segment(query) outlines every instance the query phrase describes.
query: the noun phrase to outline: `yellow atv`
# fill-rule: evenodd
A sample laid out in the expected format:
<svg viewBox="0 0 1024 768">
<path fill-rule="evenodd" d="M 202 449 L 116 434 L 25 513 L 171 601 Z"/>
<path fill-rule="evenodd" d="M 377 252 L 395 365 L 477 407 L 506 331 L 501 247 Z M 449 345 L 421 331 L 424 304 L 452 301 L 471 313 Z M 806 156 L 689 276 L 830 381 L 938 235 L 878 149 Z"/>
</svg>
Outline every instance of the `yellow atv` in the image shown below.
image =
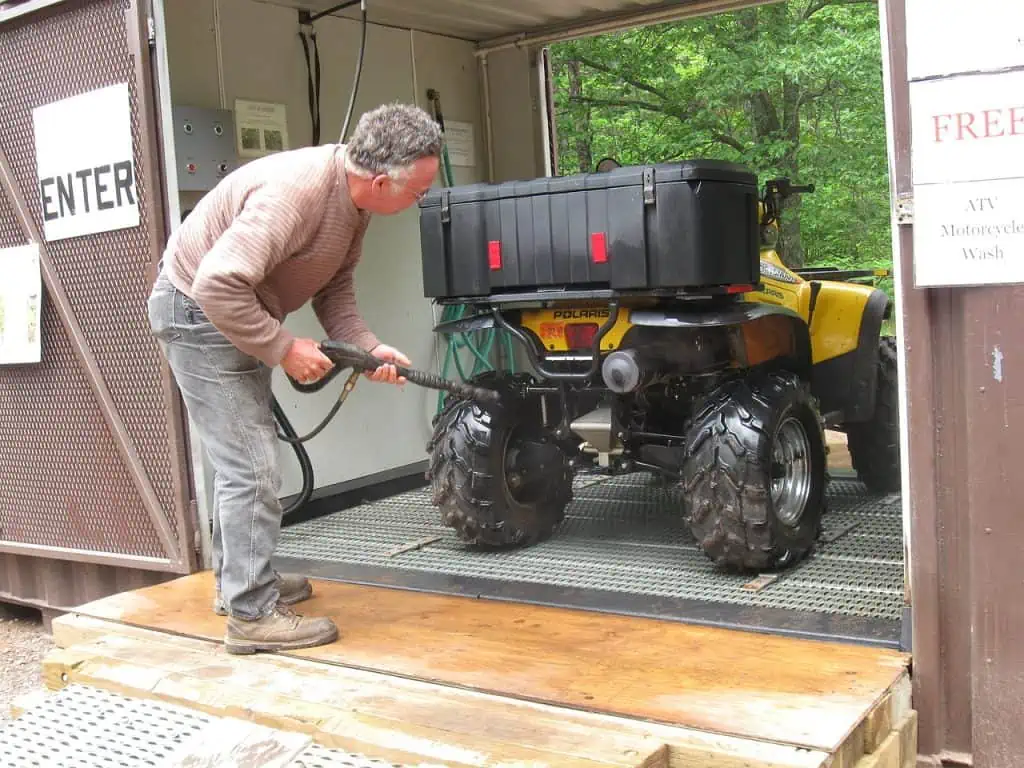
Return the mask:
<svg viewBox="0 0 1024 768">
<path fill-rule="evenodd" d="M 899 469 L 894 341 L 880 337 L 891 306 L 884 291 L 854 282 L 864 274 L 787 270 L 773 247 L 784 198 L 802 191 L 783 179 L 769 181 L 761 196 L 755 175 L 733 163 L 706 160 L 646 166 L 618 167 L 599 173 L 433 190 L 420 204 L 424 294 L 439 303 L 467 305 L 468 315 L 435 328 L 442 335 L 497 329 L 517 340 L 525 373 L 488 372 L 474 379 L 505 394 L 497 406 L 449 398 L 434 421 L 428 475 L 443 520 L 468 544 L 491 547 L 528 544 L 550 536 L 564 518 L 575 470 L 594 464 L 614 472 L 655 471 L 681 488 L 681 512 L 707 556 L 724 567 L 760 571 L 794 564 L 812 552 L 822 526 L 828 479 L 824 426 L 846 431 L 857 472 L 874 491 L 898 490 Z"/>
</svg>

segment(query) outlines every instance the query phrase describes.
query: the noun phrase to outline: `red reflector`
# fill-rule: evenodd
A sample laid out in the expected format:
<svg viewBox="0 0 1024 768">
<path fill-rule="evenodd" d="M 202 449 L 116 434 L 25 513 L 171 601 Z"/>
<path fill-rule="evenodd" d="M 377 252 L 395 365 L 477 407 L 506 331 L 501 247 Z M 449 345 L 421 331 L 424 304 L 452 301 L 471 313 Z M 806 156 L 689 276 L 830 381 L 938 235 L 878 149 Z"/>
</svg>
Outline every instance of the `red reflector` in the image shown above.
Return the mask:
<svg viewBox="0 0 1024 768">
<path fill-rule="evenodd" d="M 727 293 L 732 294 L 751 292 L 755 286 L 746 284 L 744 285 L 731 285 L 727 287 Z"/>
<path fill-rule="evenodd" d="M 591 233 L 591 251 L 592 261 L 596 264 L 606 263 L 608 259 L 606 239 L 606 234 L 601 232 Z"/>
<path fill-rule="evenodd" d="M 598 323 L 570 323 L 565 326 L 565 336 L 567 344 L 572 350 L 586 349 L 591 347 L 599 329 Z"/>
<path fill-rule="evenodd" d="M 501 246 L 500 241 L 489 241 L 488 246 L 488 257 L 489 267 L 492 271 L 496 271 L 502 269 Z"/>
</svg>

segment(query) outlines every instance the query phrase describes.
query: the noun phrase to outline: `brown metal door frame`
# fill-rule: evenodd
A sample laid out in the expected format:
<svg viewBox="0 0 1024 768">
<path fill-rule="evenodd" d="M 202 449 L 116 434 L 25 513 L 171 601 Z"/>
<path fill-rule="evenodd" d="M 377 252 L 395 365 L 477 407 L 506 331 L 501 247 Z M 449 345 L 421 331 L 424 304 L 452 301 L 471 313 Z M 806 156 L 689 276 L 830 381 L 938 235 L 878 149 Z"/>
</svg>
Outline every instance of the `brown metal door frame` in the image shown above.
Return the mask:
<svg viewBox="0 0 1024 768">
<path fill-rule="evenodd" d="M 66 332 L 79 365 L 90 386 L 120 456 L 140 498 L 163 551 L 164 558 L 0 540 L 0 553 L 5 553 L 120 566 L 175 573 L 190 573 L 196 569 L 196 554 L 194 544 L 194 504 L 183 407 L 168 366 L 161 356 L 160 380 L 171 449 L 169 457 L 173 487 L 173 520 L 163 507 L 137 447 L 74 310 L 66 288 L 55 265 L 45 238 L 31 215 L 27 198 L 17 181 L 7 152 L 0 146 L 0 190 L 6 193 L 27 241 L 39 249 L 41 271 L 45 289 Z M 151 263 L 147 283 L 152 284 L 154 266 L 164 248 L 166 205 L 160 182 L 162 171 L 156 126 L 158 113 L 154 96 L 155 80 L 148 42 L 148 13 L 140 0 L 130 0 L 124 14 L 128 51 L 133 60 L 140 143 L 139 153 L 147 172 L 139 175 L 150 204 L 148 220 L 141 223 L 147 230 Z M 39 11 L 39 17 L 53 18 L 66 11 L 63 2 Z M 182 537 L 176 537 L 174 523 Z"/>
<path fill-rule="evenodd" d="M 905 532 L 911 546 L 907 577 L 913 634 L 914 702 L 919 715 L 919 751 L 925 754 L 938 751 L 940 710 L 943 694 L 937 672 L 942 662 L 938 608 L 940 600 L 937 495 L 941 491 L 935 456 L 937 422 L 941 409 L 932 373 L 935 353 L 932 331 L 933 298 L 928 290 L 914 290 L 912 225 L 898 228 L 900 257 L 899 276 L 901 281 L 903 336 L 901 344 L 905 358 L 905 369 L 902 374 L 913 397 L 907 397 L 908 443 L 902 447 L 909 455 L 909 497 L 904 500 L 910 511 L 910 530 Z M 890 86 L 893 177 L 891 187 L 896 202 L 913 199 L 913 183 L 911 162 L 911 121 L 906 36 L 907 25 L 905 0 L 885 0 L 879 10 L 885 17 L 887 37 L 883 42 L 883 54 L 887 56 L 891 80 Z"/>
</svg>

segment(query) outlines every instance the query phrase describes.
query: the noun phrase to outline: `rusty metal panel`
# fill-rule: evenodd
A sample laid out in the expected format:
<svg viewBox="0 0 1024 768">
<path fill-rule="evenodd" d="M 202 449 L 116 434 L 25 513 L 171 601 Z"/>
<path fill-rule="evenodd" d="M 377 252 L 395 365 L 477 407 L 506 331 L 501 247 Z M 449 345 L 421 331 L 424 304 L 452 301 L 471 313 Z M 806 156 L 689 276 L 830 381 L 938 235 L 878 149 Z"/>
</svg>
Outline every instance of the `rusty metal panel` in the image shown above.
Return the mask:
<svg viewBox="0 0 1024 768">
<path fill-rule="evenodd" d="M 55 611 L 70 610 L 83 604 L 115 594 L 157 584 L 175 578 L 173 574 L 93 564 L 16 555 L 0 555 L 0 601 L 17 603 Z"/>
<path fill-rule="evenodd" d="M 151 558 L 143 567 L 166 568 L 169 557 L 182 571 L 192 559 L 183 422 L 157 346 L 149 335 L 146 307 L 151 265 L 162 237 L 160 200 L 155 199 L 157 165 L 152 148 L 142 48 L 137 37 L 139 12 L 135 3 L 119 0 L 71 3 L 0 26 L 0 70 L 5 73 L 5 120 L 0 125 L 0 142 L 28 217 L 18 222 L 18 200 L 7 198 L 0 210 L 0 231 L 7 240 L 28 229 L 41 230 L 42 220 L 36 178 L 32 108 L 116 82 L 128 82 L 132 97 L 132 132 L 136 147 L 137 186 L 142 224 L 135 228 L 43 244 L 51 280 L 43 305 L 43 365 L 0 369 L 0 549 L 35 547 L 70 548 L 78 560 L 88 559 L 91 550 L 108 562 L 121 556 Z M 54 557 L 69 557 L 68 552 L 52 551 Z"/>
<path fill-rule="evenodd" d="M 941 608 L 937 619 L 942 678 L 940 697 L 944 749 L 962 752 L 970 752 L 973 715 L 971 698 L 964 693 L 970 689 L 971 667 L 971 639 L 969 633 L 963 631 L 970 614 L 970 563 L 972 555 L 969 532 L 970 522 L 966 466 L 967 428 L 964 410 L 965 385 L 963 371 L 963 309 L 960 291 L 935 289 L 931 294 L 931 319 L 929 323 L 933 348 L 932 365 L 925 371 L 932 378 L 937 406 L 936 441 L 928 449 L 935 464 L 936 529 L 931 534 L 935 539 L 938 568 L 936 578 Z"/>
<path fill-rule="evenodd" d="M 964 537 L 972 551 L 963 573 L 969 574 L 968 594 L 961 604 L 966 616 L 959 630 L 970 637 L 970 676 L 961 682 L 972 701 L 971 753 L 978 768 L 1019 765 L 1024 754 L 1024 729 L 1020 728 L 1024 696 L 1024 580 L 1021 575 L 1021 543 L 1024 539 L 1024 516 L 1021 505 L 1024 489 L 1020 468 L 1024 462 L 1024 355 L 1019 344 L 1024 323 L 1024 286 L 1001 286 L 962 292 L 960 320 L 964 390 L 963 408 L 966 438 L 963 462 L 969 523 Z"/>
</svg>

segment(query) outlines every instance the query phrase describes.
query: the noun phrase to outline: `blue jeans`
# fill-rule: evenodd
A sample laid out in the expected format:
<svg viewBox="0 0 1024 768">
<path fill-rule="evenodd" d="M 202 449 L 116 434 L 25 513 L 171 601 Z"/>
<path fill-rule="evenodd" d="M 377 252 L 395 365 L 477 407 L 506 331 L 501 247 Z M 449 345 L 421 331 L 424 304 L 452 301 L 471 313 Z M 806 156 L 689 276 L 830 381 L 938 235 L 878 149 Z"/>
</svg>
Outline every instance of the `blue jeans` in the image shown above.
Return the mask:
<svg viewBox="0 0 1024 768">
<path fill-rule="evenodd" d="M 231 615 L 252 620 L 272 611 L 279 597 L 276 576 L 271 563 L 280 535 L 282 508 L 278 495 L 280 486 L 279 445 L 271 404 L 271 368 L 237 348 L 210 323 L 198 304 L 175 288 L 161 271 L 147 303 L 151 328 L 170 366 L 188 412 L 214 470 L 212 559 L 215 582 Z"/>
</svg>

